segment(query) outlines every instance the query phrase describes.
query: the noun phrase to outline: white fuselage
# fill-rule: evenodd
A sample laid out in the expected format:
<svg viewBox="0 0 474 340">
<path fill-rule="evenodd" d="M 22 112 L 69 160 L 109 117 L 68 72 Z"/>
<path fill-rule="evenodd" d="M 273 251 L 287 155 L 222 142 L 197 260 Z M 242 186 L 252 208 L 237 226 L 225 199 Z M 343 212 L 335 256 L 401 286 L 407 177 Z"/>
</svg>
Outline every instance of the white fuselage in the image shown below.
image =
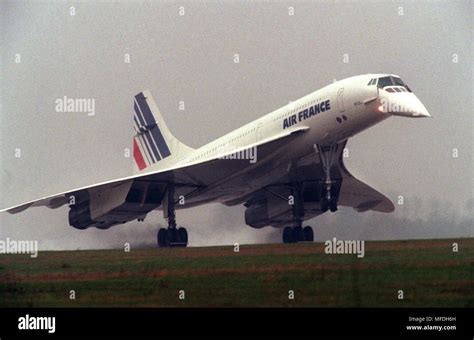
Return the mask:
<svg viewBox="0 0 474 340">
<path fill-rule="evenodd" d="M 275 187 L 284 187 L 296 182 L 303 176 L 313 182 L 331 183 L 332 160 L 326 160 L 327 150 L 334 150 L 332 157 L 338 152 L 335 190 L 340 190 L 343 175 L 340 170 L 345 171 L 346 178 L 350 177 L 342 162 L 341 152 L 347 139 L 392 115 L 411 117 L 431 117 L 425 107 L 398 76 L 386 74 L 366 74 L 335 82 L 263 116 L 256 120 L 197 149 L 189 148 L 174 137 L 167 127 L 149 91 L 142 92 L 135 96 L 134 104 L 136 133 L 134 140 L 134 157 L 140 173 L 129 177 L 67 191 L 6 209 L 13 214 L 34 206 L 46 205 L 51 208 L 56 208 L 69 202 L 71 196 L 78 200 L 70 205 L 69 218 L 71 225 L 79 229 L 91 227 L 106 228 L 138 218 L 143 219 L 150 210 L 161 209 L 166 213 L 170 204 L 177 209 L 186 208 L 212 202 L 218 202 L 228 205 L 246 204 L 247 208 L 253 204 L 250 224 L 256 228 L 267 224 L 282 225 L 288 221 L 268 218 L 255 221 L 263 212 L 269 216 L 283 216 L 289 208 L 287 204 L 270 204 L 264 196 Z M 376 197 L 369 202 L 350 201 L 359 211 L 383 202 L 385 198 L 373 190 L 368 190 Z M 254 159 L 228 158 L 238 152 L 250 149 L 255 150 Z M 369 192 L 354 179 L 347 184 L 355 186 L 356 190 Z M 309 217 L 324 210 L 319 205 L 312 208 Z M 174 205 L 175 196 L 185 199 L 186 203 Z M 378 209 L 390 212 L 391 202 Z M 311 198 L 311 202 L 321 202 L 321 196 L 317 199 Z M 305 169 L 312 174 L 301 174 Z"/>
<path fill-rule="evenodd" d="M 232 167 L 210 175 L 206 182 L 206 188 L 199 192 L 199 197 L 192 198 L 192 194 L 187 201 L 186 207 L 194 206 L 208 202 L 218 201 L 227 204 L 236 204 L 248 194 L 271 183 L 285 174 L 290 164 L 296 163 L 315 153 L 315 145 L 328 145 L 341 143 L 356 134 L 393 115 L 400 115 L 418 117 L 425 117 L 429 115 L 423 105 L 412 92 L 389 93 L 375 84 L 368 85 L 372 80 L 391 76 L 384 74 L 368 74 L 354 77 L 335 82 L 278 109 L 197 149 L 178 163 L 185 165 L 191 165 L 215 159 L 233 150 L 239 150 L 257 145 L 264 145 L 287 130 L 303 127 L 308 129 L 293 142 L 280 146 L 277 152 L 273 152 L 262 159 L 260 151 L 257 155 L 259 161 L 254 164 L 250 163 L 242 170 L 236 170 Z M 383 101 L 396 102 L 404 101 L 403 112 L 382 109 L 381 105 Z"/>
<path fill-rule="evenodd" d="M 288 104 L 205 145 L 198 149 L 182 161 L 184 163 L 201 161 L 214 158 L 227 151 L 258 143 L 281 133 L 285 130 L 302 126 L 309 126 L 308 136 L 303 140 L 311 139 L 309 152 L 312 152 L 312 144 L 324 145 L 342 142 L 350 137 L 390 116 L 390 115 L 376 110 L 379 105 L 378 92 L 375 86 L 367 87 L 366 83 L 374 76 L 358 76 L 335 82 L 327 86 Z M 319 112 L 313 113 L 319 107 Z"/>
</svg>

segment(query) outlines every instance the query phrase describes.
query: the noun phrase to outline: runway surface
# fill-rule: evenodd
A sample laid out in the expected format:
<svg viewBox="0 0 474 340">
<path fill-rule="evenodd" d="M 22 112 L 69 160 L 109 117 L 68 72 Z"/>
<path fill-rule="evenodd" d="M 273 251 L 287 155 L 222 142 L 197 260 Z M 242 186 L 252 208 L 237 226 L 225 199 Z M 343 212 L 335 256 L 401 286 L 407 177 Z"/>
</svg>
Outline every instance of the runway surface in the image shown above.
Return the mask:
<svg viewBox="0 0 474 340">
<path fill-rule="evenodd" d="M 27 255 L 0 255 L 0 307 L 128 307 L 201 307 L 214 306 L 219 307 L 236 306 L 243 307 L 274 306 L 345 307 L 474 307 L 474 238 L 444 240 L 366 241 L 364 258 L 358 258 L 354 255 L 326 255 L 324 243 L 274 244 L 240 246 L 240 252 L 234 252 L 234 246 L 164 249 L 131 249 L 130 253 L 120 250 L 68 251 L 40 252 L 38 258 L 32 259 Z M 453 252 L 453 243 L 458 243 L 458 252 Z"/>
</svg>

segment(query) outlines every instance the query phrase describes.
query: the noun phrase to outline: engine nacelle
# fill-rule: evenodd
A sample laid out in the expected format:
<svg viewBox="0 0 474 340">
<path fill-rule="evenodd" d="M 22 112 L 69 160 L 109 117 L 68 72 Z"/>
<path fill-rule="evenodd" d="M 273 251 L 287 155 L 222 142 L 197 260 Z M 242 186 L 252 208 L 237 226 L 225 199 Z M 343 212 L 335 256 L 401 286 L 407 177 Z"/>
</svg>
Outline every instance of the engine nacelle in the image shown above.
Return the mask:
<svg viewBox="0 0 474 340">
<path fill-rule="evenodd" d="M 250 226 L 254 228 L 261 228 L 266 225 L 262 225 L 262 221 L 268 220 L 269 216 L 268 215 L 268 208 L 267 199 L 253 204 L 245 210 L 245 223 Z"/>
<path fill-rule="evenodd" d="M 125 223 L 138 218 L 142 220 L 146 217 L 147 213 L 156 208 L 160 205 L 164 195 L 165 190 L 162 184 L 139 182 L 134 182 L 130 180 L 117 184 L 88 189 L 87 192 L 82 193 L 75 204 L 70 204 L 69 219 L 70 225 L 78 229 L 86 229 L 89 227 L 95 227 L 99 229 L 107 229 L 115 225 Z"/>
<path fill-rule="evenodd" d="M 115 209 L 119 207 L 126 202 L 126 198 L 129 193 L 133 183 L 133 181 L 125 181 L 118 184 L 102 186 L 95 188 L 88 189 L 90 197 L 90 208 L 91 218 L 95 220 L 101 219 Z"/>
<path fill-rule="evenodd" d="M 324 184 L 319 181 L 313 181 L 304 184 L 300 198 L 304 204 L 294 212 L 293 207 L 290 202 L 274 195 L 270 195 L 257 201 L 251 202 L 245 211 L 245 220 L 246 224 L 254 228 L 261 228 L 270 225 L 280 225 L 290 222 L 294 213 L 303 218 L 307 211 L 312 211 L 313 215 L 315 211 L 320 210 L 321 195 L 323 194 Z M 331 195 L 338 198 L 342 181 L 339 179 L 335 179 L 332 184 Z M 296 204 L 296 196 L 294 202 Z M 283 197 L 286 194 L 282 193 Z"/>
<path fill-rule="evenodd" d="M 292 208 L 288 203 L 279 198 L 269 197 L 253 203 L 245 211 L 245 220 L 246 224 L 254 228 L 262 228 L 269 225 L 269 221 L 277 219 L 281 215 L 287 214 Z"/>
<path fill-rule="evenodd" d="M 90 213 L 90 205 L 88 200 L 79 204 L 70 206 L 69 215 L 69 224 L 74 228 L 82 230 L 86 229 L 94 224 L 94 221 L 92 221 Z"/>
</svg>

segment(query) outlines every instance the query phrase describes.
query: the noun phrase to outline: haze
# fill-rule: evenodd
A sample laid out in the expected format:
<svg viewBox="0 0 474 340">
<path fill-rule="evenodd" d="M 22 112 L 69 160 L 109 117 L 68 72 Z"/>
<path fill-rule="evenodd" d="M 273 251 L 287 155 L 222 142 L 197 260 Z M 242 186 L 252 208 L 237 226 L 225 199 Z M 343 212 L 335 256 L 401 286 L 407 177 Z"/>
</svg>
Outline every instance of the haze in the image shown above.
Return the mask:
<svg viewBox="0 0 474 340">
<path fill-rule="evenodd" d="M 394 239 L 474 236 L 473 153 L 473 33 L 472 2 L 265 2 L 112 2 L 108 3 L 44 2 L 4 2 L 0 3 L 0 20 L 2 29 L 0 143 L 1 181 L 0 204 L 2 208 L 59 192 L 132 174 L 132 159 L 124 157 L 124 149 L 130 148 L 133 133 L 132 114 L 133 95 L 145 89 L 151 90 L 169 127 L 178 138 L 192 147 L 198 147 L 337 79 L 365 73 L 392 73 L 400 75 L 425 105 L 434 119 L 391 118 L 351 139 L 346 165 L 352 173 L 392 199 L 397 207 L 393 214 L 368 213 L 359 214 L 348 208 L 311 220 L 317 240 L 323 241 L 332 237 L 358 239 Z M 0 239 L 39 239 L 40 249 L 76 249 L 121 247 L 128 241 L 134 247 L 155 245 L 157 228 L 164 223 L 161 212 L 152 212 L 143 223 L 133 222 L 104 231 L 93 229 L 79 232 L 68 225 L 68 207 L 56 209 L 34 208 L 17 215 L 0 214 Z M 244 224 L 244 208 L 212 204 L 178 212 L 178 223 L 187 227 L 191 246 L 242 243 L 279 242 L 281 231 L 270 228 L 254 230 Z M 55 99 L 64 97 L 95 99 L 95 115 L 55 112 Z M 185 111 L 178 110 L 179 101 L 184 101 Z M 125 54 L 130 54 L 130 63 L 124 63 Z M 397 204 L 400 195 L 404 197 L 404 205 Z M 289 15 L 289 6 L 294 6 L 294 16 Z M 75 16 L 70 15 L 71 6 L 75 6 Z M 180 6 L 184 6 L 184 15 L 179 15 Z M 18 148 L 22 157 L 15 157 Z M 234 63 L 236 53 L 240 63 Z"/>
</svg>

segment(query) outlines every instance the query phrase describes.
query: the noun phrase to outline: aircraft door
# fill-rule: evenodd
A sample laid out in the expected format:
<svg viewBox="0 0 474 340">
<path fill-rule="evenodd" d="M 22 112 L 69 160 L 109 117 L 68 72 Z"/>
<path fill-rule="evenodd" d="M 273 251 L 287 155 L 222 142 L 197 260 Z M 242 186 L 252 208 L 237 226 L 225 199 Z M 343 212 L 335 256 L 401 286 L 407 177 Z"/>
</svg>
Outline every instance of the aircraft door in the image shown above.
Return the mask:
<svg viewBox="0 0 474 340">
<path fill-rule="evenodd" d="M 345 111 L 344 102 L 343 96 L 344 88 L 340 88 L 337 93 L 337 106 L 340 113 L 341 111 L 341 113 Z"/>
</svg>

